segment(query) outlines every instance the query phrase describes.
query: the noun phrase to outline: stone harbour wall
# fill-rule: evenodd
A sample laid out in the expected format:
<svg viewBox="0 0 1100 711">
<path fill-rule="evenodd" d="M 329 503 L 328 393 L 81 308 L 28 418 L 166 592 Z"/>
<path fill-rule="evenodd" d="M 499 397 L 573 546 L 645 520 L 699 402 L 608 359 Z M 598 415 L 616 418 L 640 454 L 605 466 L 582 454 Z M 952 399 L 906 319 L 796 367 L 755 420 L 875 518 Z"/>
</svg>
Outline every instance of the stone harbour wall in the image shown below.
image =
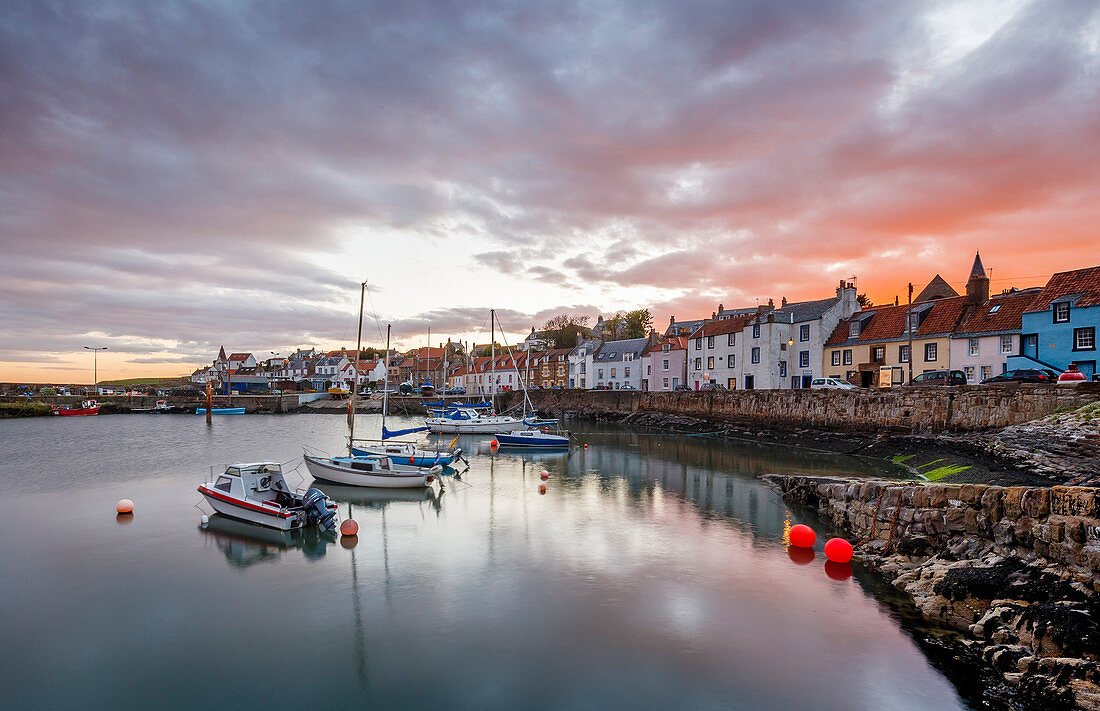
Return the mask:
<svg viewBox="0 0 1100 711">
<path fill-rule="evenodd" d="M 928 620 L 960 630 L 967 654 L 1000 691 L 1001 700 L 1010 708 L 1063 709 L 1100 709 L 1100 489 L 1092 487 L 1005 487 L 990 485 L 950 485 L 769 475 L 765 478 L 790 501 L 812 509 L 846 533 L 856 546 L 856 559 L 877 570 L 896 587 L 904 591 Z"/>
<path fill-rule="evenodd" d="M 847 431 L 909 433 L 972 432 L 1007 427 L 1100 401 L 1100 383 L 1086 383 L 1073 387 L 1023 384 L 943 387 L 905 387 L 851 391 L 831 390 L 759 390 L 680 392 L 541 390 L 530 393 L 534 404 L 540 411 L 600 417 L 625 417 L 656 413 L 738 425 L 777 427 L 806 427 Z M 511 399 L 523 396 L 519 393 L 509 393 Z"/>
</svg>

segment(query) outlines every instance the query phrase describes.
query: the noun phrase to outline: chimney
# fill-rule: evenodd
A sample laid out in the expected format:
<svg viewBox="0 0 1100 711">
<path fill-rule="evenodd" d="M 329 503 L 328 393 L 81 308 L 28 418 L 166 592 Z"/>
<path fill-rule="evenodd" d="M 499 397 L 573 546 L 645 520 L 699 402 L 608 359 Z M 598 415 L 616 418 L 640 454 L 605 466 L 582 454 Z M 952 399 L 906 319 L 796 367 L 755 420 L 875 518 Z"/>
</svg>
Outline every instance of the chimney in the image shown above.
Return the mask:
<svg viewBox="0 0 1100 711">
<path fill-rule="evenodd" d="M 674 325 L 675 321 L 675 316 L 670 314 L 670 318 L 669 325 L 671 327 Z"/>
<path fill-rule="evenodd" d="M 579 346 L 581 345 L 583 341 L 581 333 L 578 331 L 576 334 L 576 345 Z"/>
<path fill-rule="evenodd" d="M 787 300 L 785 296 L 783 296 L 781 300 L 781 307 L 784 308 L 787 306 Z"/>
<path fill-rule="evenodd" d="M 897 294 L 895 297 L 895 306 L 898 306 L 899 304 L 899 297 Z"/>
<path fill-rule="evenodd" d="M 724 307 L 722 303 L 719 303 L 718 308 L 718 313 L 721 313 L 724 309 Z"/>
</svg>

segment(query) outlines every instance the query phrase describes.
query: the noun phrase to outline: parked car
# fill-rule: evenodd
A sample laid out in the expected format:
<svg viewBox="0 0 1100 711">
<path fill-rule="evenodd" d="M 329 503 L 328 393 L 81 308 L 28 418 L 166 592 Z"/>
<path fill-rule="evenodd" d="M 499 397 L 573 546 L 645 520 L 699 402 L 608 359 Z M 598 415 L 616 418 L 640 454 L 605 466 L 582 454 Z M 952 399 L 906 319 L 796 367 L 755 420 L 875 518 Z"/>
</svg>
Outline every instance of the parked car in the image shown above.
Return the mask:
<svg viewBox="0 0 1100 711">
<path fill-rule="evenodd" d="M 446 388 L 445 393 L 447 395 L 465 395 L 467 392 L 465 387 L 459 386 L 454 387 Z"/>
<path fill-rule="evenodd" d="M 1018 369 L 1007 371 L 999 375 L 982 380 L 981 384 L 1014 382 L 1037 383 L 1051 383 L 1056 382 L 1058 378 L 1058 374 L 1051 370 L 1045 369 Z"/>
<path fill-rule="evenodd" d="M 610 385 L 598 385 L 591 388 L 594 390 L 610 390 L 612 389 Z"/>
<path fill-rule="evenodd" d="M 632 387 L 634 386 L 628 384 L 624 384 L 618 389 L 623 390 L 635 390 L 638 388 Z"/>
<path fill-rule="evenodd" d="M 967 383 L 965 374 L 959 370 L 941 370 L 939 371 L 930 371 L 916 375 L 907 385 L 912 386 L 934 386 L 957 385 L 966 385 Z"/>
<path fill-rule="evenodd" d="M 700 386 L 700 390 L 725 390 L 725 387 L 719 383 L 709 382 L 711 383 L 705 383 Z"/>
<path fill-rule="evenodd" d="M 673 391 L 684 392 L 692 392 L 692 389 L 686 385 L 679 385 L 675 387 L 674 386 Z"/>
<path fill-rule="evenodd" d="M 841 389 L 846 390 L 857 389 L 857 386 L 845 380 L 838 378 L 827 377 L 825 378 L 814 378 L 811 382 L 811 389 Z"/>
</svg>

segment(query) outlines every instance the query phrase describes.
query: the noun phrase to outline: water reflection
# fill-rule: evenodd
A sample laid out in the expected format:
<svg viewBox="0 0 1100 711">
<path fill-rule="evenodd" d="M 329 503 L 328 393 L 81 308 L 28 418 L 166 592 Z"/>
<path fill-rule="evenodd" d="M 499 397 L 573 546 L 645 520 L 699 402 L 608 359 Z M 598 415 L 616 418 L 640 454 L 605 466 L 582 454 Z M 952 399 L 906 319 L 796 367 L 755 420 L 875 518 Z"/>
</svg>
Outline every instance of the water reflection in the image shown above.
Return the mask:
<svg viewBox="0 0 1100 711">
<path fill-rule="evenodd" d="M 247 568 L 257 563 L 274 562 L 290 550 L 300 550 L 308 561 L 316 561 L 324 557 L 328 547 L 336 542 L 336 536 L 330 531 L 324 531 L 314 526 L 292 531 L 280 531 L 214 513 L 206 524 L 199 525 L 201 533 L 209 538 L 222 553 L 229 564 L 238 568 Z"/>
</svg>

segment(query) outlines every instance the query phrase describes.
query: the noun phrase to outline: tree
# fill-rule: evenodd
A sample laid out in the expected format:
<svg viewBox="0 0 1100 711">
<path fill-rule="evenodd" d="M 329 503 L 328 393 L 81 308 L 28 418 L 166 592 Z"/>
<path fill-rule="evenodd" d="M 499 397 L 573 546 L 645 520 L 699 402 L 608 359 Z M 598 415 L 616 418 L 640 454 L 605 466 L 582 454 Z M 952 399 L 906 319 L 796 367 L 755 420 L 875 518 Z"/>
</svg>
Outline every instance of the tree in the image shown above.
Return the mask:
<svg viewBox="0 0 1100 711">
<path fill-rule="evenodd" d="M 871 307 L 872 303 L 866 293 L 856 295 L 856 300 L 859 305 L 864 308 Z"/>
<path fill-rule="evenodd" d="M 619 312 L 605 322 L 608 332 L 613 340 L 640 338 L 646 337 L 652 326 L 652 316 L 648 309 L 639 309 L 627 312 Z"/>
<path fill-rule="evenodd" d="M 590 320 L 590 316 L 584 315 L 573 315 L 562 313 L 547 320 L 542 330 L 546 332 L 547 338 L 553 348 L 572 348 L 575 344 L 578 333 L 583 337 L 587 330 L 587 325 Z"/>
</svg>

